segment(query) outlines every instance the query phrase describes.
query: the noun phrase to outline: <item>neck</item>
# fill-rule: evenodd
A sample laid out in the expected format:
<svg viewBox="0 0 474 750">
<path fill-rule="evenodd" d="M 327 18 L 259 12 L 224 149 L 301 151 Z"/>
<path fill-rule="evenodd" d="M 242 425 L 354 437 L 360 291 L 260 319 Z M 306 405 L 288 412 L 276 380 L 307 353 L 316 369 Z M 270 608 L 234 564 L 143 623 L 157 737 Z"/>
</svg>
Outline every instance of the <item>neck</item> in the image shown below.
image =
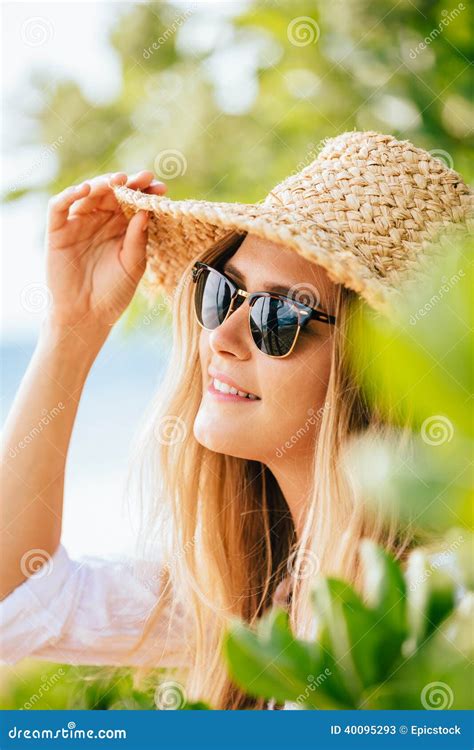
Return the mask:
<svg viewBox="0 0 474 750">
<path fill-rule="evenodd" d="M 308 460 L 308 456 L 303 454 L 298 454 L 291 456 L 287 456 L 265 463 L 275 477 L 289 507 L 295 527 L 297 537 L 301 538 L 303 528 L 305 519 L 305 512 L 306 508 L 312 481 L 311 473 L 309 469 L 310 462 Z"/>
</svg>

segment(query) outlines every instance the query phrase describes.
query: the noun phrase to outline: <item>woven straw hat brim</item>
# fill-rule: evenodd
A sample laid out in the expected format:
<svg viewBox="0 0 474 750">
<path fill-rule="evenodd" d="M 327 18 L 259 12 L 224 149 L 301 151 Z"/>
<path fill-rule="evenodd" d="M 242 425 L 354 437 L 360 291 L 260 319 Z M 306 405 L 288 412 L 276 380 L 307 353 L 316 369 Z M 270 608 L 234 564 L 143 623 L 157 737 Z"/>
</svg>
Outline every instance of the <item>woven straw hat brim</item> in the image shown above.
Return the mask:
<svg viewBox="0 0 474 750">
<path fill-rule="evenodd" d="M 406 289 L 428 274 L 440 232 L 451 233 L 470 229 L 474 218 L 473 194 L 460 175 L 437 158 L 407 141 L 400 141 L 390 135 L 367 131 L 345 133 L 327 140 L 315 159 L 300 171 L 289 176 L 273 188 L 263 201 L 253 204 L 215 202 L 198 200 L 172 200 L 167 197 L 151 195 L 122 186 L 114 187 L 115 195 L 128 219 L 138 210 L 147 210 L 150 214 L 147 250 L 148 263 L 144 279 L 144 288 L 172 294 L 191 263 L 227 236 L 249 233 L 294 250 L 303 257 L 323 267 L 331 280 L 355 291 L 374 308 L 382 312 L 391 312 Z"/>
<path fill-rule="evenodd" d="M 360 294 L 374 309 L 386 310 L 392 296 L 392 290 L 373 278 L 369 270 L 353 253 L 351 248 L 346 245 L 339 231 L 335 231 L 316 219 L 309 226 L 307 216 L 300 216 L 293 210 L 290 214 L 286 206 L 216 202 L 193 200 L 172 200 L 159 196 L 142 193 L 123 186 L 116 186 L 114 192 L 126 216 L 130 218 L 139 210 L 149 211 L 146 286 L 172 294 L 186 267 L 204 252 L 226 236 L 233 233 L 237 236 L 249 233 L 293 249 L 303 257 L 323 267 L 334 282 L 343 284 Z"/>
</svg>

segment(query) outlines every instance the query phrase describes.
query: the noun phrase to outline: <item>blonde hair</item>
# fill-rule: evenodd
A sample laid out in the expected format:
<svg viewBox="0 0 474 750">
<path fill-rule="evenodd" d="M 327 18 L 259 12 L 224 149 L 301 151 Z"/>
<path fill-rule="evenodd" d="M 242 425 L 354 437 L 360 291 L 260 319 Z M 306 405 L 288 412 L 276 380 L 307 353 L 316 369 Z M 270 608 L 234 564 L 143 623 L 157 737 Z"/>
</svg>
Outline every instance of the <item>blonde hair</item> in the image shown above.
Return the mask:
<svg viewBox="0 0 474 750">
<path fill-rule="evenodd" d="M 183 639 L 183 653 L 189 666 L 184 677 L 188 700 L 206 699 L 214 709 L 264 708 L 264 700 L 248 698 L 230 681 L 221 657 L 222 638 L 231 617 L 240 617 L 252 625 L 270 607 L 276 587 L 290 573 L 290 619 L 295 635 L 311 637 L 315 620 L 309 605 L 309 591 L 314 577 L 303 573 L 309 562 L 317 561 L 317 574 L 341 577 L 359 589 L 361 577 L 358 546 L 364 536 L 375 540 L 402 560 L 414 542 L 414 531 L 408 527 L 402 529 L 394 511 L 390 518 L 361 501 L 348 473 L 341 469 L 344 446 L 352 434 L 369 430 L 381 431 L 384 427 L 374 408 L 369 408 L 347 365 L 347 326 L 355 293 L 337 284 L 335 313 L 339 319 L 334 330 L 331 368 L 313 461 L 313 486 L 307 502 L 307 514 L 301 538 L 297 539 L 291 514 L 277 482 L 267 467 L 257 462 L 214 452 L 199 444 L 193 434 L 193 424 L 201 402 L 202 376 L 199 358 L 199 330 L 194 315 L 189 265 L 175 294 L 172 307 L 173 345 L 168 369 L 136 449 L 141 500 L 141 553 L 147 556 L 160 544 L 166 562 L 158 569 L 162 583 L 161 594 L 145 628 L 140 644 L 150 633 L 166 607 L 184 605 L 192 623 L 190 636 Z M 238 247 L 243 237 L 226 237 L 200 258 L 210 263 Z M 159 653 L 150 654 L 150 667 L 159 667 Z"/>
</svg>

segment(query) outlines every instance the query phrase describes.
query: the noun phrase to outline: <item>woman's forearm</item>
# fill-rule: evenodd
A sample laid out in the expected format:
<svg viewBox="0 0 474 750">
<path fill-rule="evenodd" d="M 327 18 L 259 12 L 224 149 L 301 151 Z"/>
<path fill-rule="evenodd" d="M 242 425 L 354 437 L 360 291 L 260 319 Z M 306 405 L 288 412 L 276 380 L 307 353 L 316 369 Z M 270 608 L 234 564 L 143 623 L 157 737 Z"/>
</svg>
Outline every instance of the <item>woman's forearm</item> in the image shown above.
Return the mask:
<svg viewBox="0 0 474 750">
<path fill-rule="evenodd" d="M 114 195 L 114 187 L 120 185 L 157 195 L 165 193 L 165 184 L 153 181 L 153 171 L 143 170 L 130 177 L 125 173 L 99 175 L 76 186 L 72 186 L 51 197 L 48 203 L 45 239 L 46 278 L 52 302 L 43 323 L 38 343 L 13 404 L 4 429 L 0 508 L 0 600 L 23 581 L 41 561 L 54 553 L 60 541 L 66 456 L 82 390 L 90 368 L 114 325 L 130 303 L 146 268 L 147 211 L 139 211 L 128 221 Z"/>
<path fill-rule="evenodd" d="M 72 431 L 82 390 L 90 369 L 107 336 L 106 331 L 82 331 L 75 333 L 45 318 L 36 348 L 17 393 L 5 424 L 2 445 L 2 463 L 0 513 L 1 554 L 0 565 L 0 599 L 4 598 L 56 550 L 60 540 L 66 459 Z"/>
</svg>

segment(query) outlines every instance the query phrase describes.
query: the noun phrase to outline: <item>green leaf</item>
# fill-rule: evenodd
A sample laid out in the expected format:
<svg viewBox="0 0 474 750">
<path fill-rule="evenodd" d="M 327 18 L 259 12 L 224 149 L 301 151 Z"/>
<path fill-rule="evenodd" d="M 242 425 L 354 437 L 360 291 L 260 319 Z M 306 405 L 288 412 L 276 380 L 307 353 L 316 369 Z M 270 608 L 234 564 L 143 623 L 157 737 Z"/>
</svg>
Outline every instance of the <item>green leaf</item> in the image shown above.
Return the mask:
<svg viewBox="0 0 474 750">
<path fill-rule="evenodd" d="M 275 699 L 280 702 L 291 701 L 311 706 L 315 708 L 321 706 L 317 697 L 320 691 L 310 687 L 320 681 L 323 668 L 321 649 L 317 643 L 306 643 L 295 639 L 289 629 L 288 616 L 285 611 L 276 609 L 264 618 L 257 633 L 239 623 L 233 624 L 224 641 L 224 654 L 228 664 L 231 676 L 238 685 L 251 695 Z"/>
<path fill-rule="evenodd" d="M 445 708 L 464 710 L 472 709 L 472 686 L 474 677 L 472 665 L 472 658 L 474 654 L 472 619 L 474 612 L 474 595 L 468 593 L 455 611 L 437 627 L 432 636 L 426 639 L 416 651 L 406 658 L 388 680 L 380 685 L 366 691 L 360 708 L 369 709 L 402 709 Z"/>
<path fill-rule="evenodd" d="M 385 644 L 385 632 L 379 628 L 372 612 L 362 605 L 355 607 L 343 603 L 342 610 L 346 620 L 351 646 L 352 657 L 363 687 L 373 684 L 383 677 L 386 672 L 386 662 L 384 658 Z"/>
<path fill-rule="evenodd" d="M 422 549 L 416 549 L 410 554 L 407 567 L 407 595 L 408 617 L 410 628 L 410 637 L 406 648 L 409 653 L 417 648 L 453 610 L 455 605 L 455 583 L 452 577 L 446 572 L 440 569 L 436 559 L 430 560 L 426 551 Z"/>
<path fill-rule="evenodd" d="M 392 637 L 387 645 L 388 650 L 396 653 L 407 634 L 406 597 L 406 584 L 400 567 L 390 555 L 371 540 L 365 539 L 361 542 L 360 551 L 363 569 L 363 585 L 365 600 L 377 619 L 377 624 L 390 632 Z"/>
<path fill-rule="evenodd" d="M 356 705 L 363 689 L 384 677 L 393 660 L 386 648 L 387 631 L 377 620 L 375 613 L 365 606 L 363 602 L 350 586 L 336 579 L 327 579 L 317 582 L 313 595 L 316 613 L 322 625 L 321 642 L 326 651 L 326 658 L 331 655 L 331 670 L 338 678 L 339 685 L 350 697 L 352 703 Z"/>
<path fill-rule="evenodd" d="M 332 683 L 341 697 L 348 701 L 351 705 L 355 705 L 363 684 L 353 659 L 351 636 L 348 626 L 347 619 L 347 614 L 356 611 L 361 613 L 362 605 L 357 596 L 349 585 L 337 579 L 328 578 L 317 581 L 312 595 L 316 614 L 321 628 L 321 643 L 326 653 L 327 663 L 333 677 Z"/>
<path fill-rule="evenodd" d="M 178 710 L 211 710 L 211 707 L 207 703 L 200 701 L 196 702 L 186 702 L 183 707 Z"/>
</svg>

